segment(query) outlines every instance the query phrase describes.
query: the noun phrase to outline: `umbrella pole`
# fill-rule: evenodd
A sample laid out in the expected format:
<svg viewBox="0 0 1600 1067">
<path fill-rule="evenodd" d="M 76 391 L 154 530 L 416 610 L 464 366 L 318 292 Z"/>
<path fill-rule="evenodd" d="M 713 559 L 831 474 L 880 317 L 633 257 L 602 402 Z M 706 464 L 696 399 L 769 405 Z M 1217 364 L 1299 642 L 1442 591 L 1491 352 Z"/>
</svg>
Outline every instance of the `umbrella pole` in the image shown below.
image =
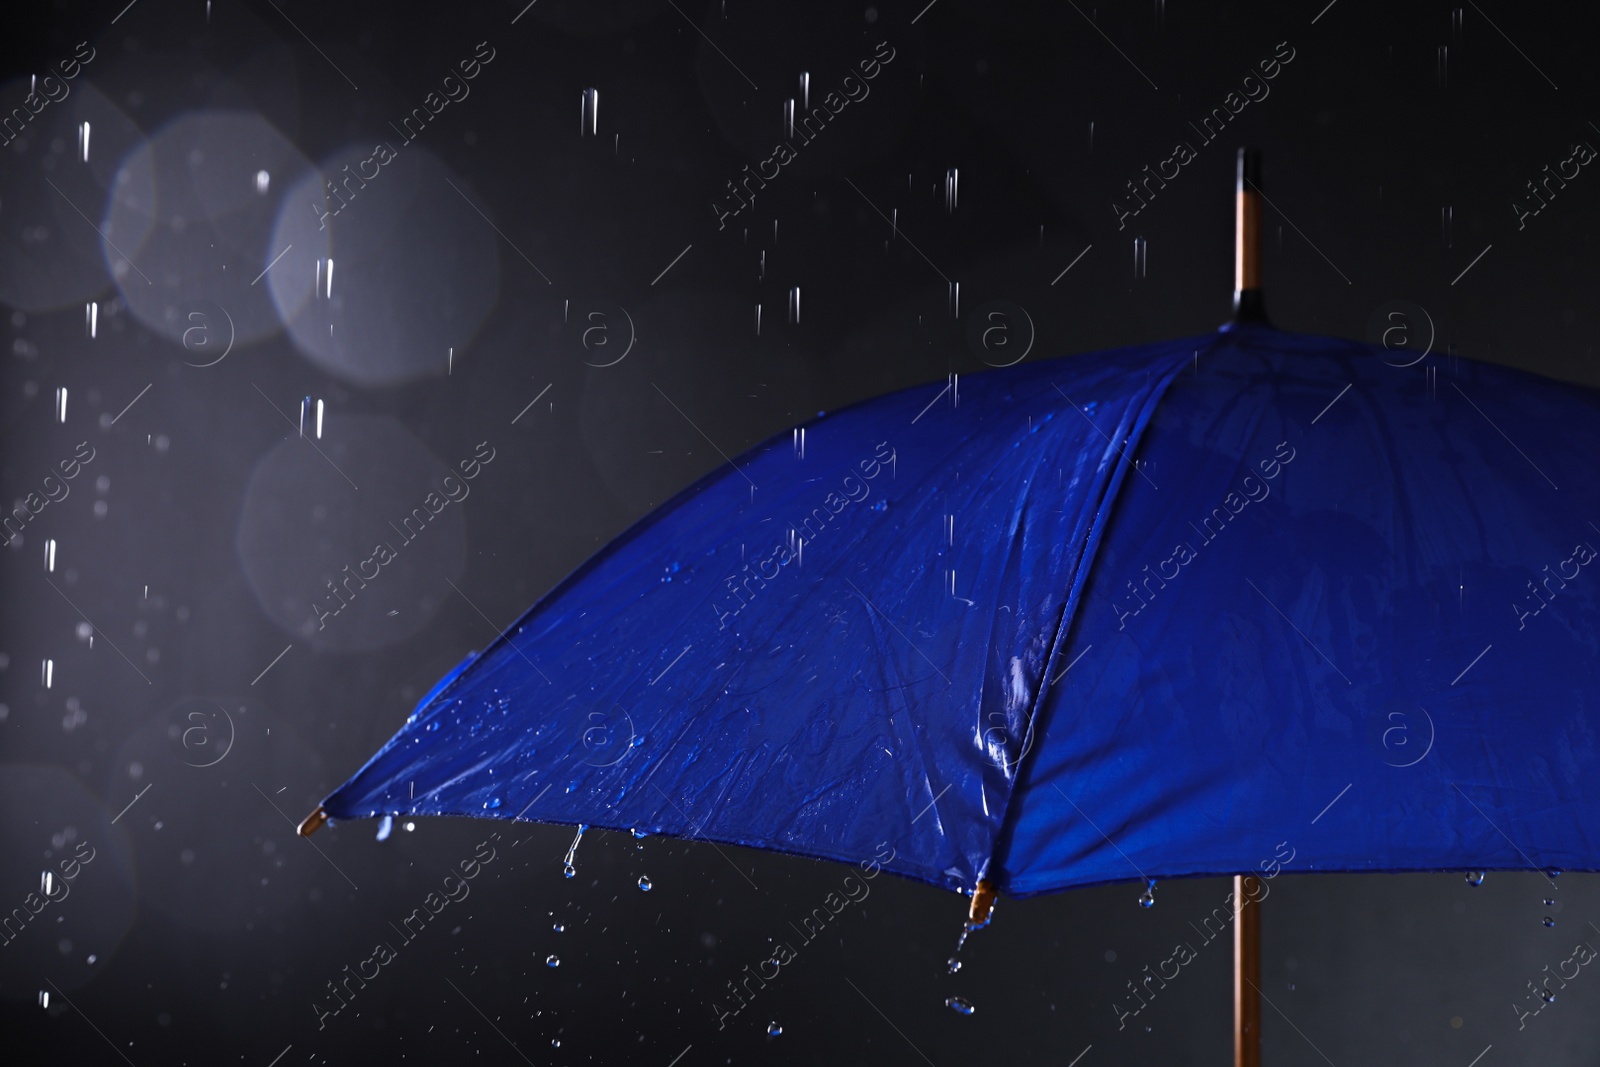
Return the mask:
<svg viewBox="0 0 1600 1067">
<path fill-rule="evenodd" d="M 1234 921 L 1234 1067 L 1260 1067 L 1260 902 L 1254 898 L 1260 893 L 1259 880 L 1254 876 L 1236 875 L 1234 879 L 1233 899 Z"/>
<path fill-rule="evenodd" d="M 1265 324 L 1267 320 L 1261 285 L 1260 223 L 1261 181 L 1261 155 L 1256 149 L 1240 148 L 1238 154 L 1236 181 L 1236 257 L 1234 307 L 1235 323 L 1249 322 Z"/>
</svg>

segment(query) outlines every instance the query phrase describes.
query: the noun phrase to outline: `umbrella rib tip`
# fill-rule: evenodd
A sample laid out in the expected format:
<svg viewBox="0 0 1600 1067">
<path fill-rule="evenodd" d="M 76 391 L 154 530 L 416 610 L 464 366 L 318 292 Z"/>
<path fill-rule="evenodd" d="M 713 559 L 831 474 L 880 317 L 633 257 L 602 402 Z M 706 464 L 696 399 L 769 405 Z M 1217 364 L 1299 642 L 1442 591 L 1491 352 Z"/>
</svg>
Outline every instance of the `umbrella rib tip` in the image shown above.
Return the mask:
<svg viewBox="0 0 1600 1067">
<path fill-rule="evenodd" d="M 996 897 L 996 890 L 992 882 L 987 879 L 980 879 L 973 891 L 969 914 L 968 925 L 969 929 L 980 929 L 988 924 Z"/>
<path fill-rule="evenodd" d="M 328 816 L 323 807 L 320 805 L 302 821 L 297 828 L 297 835 L 308 838 L 318 829 L 328 821 Z"/>
</svg>

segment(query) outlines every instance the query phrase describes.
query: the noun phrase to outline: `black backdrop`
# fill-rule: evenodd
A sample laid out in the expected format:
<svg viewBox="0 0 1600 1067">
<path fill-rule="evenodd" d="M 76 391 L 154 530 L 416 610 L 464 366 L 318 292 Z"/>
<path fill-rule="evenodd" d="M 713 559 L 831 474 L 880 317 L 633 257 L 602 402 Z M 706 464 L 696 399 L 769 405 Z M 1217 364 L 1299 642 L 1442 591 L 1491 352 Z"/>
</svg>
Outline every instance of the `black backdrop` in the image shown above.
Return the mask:
<svg viewBox="0 0 1600 1067">
<path fill-rule="evenodd" d="M 16 503 L 83 442 L 94 456 L 0 555 L 0 907 L 56 897 L 0 949 L 0 1029 L 8 1063 L 565 1063 L 932 1062 L 1225 1064 L 1230 1053 L 1229 954 L 1214 947 L 1122 1030 L 1111 1005 L 1227 892 L 1215 879 L 1163 884 L 1147 911 L 1132 884 L 1002 905 L 947 975 L 965 900 L 890 878 L 721 1026 L 716 1004 L 843 875 L 833 866 L 706 845 L 590 833 L 563 879 L 570 828 L 426 819 L 379 842 L 366 821 L 297 840 L 291 826 L 386 739 L 430 684 L 611 536 L 687 482 L 734 454 L 818 410 L 1015 357 L 1034 359 L 1209 330 L 1229 312 L 1234 148 L 1265 150 L 1267 306 L 1281 326 L 1431 349 L 1418 374 L 1461 354 L 1593 385 L 1595 182 L 1572 145 L 1600 145 L 1588 28 L 1560 6 L 1336 3 L 754 4 L 746 0 L 428 4 L 102 0 L 7 11 L 6 146 L 0 153 L 0 280 L 8 352 L 0 357 L 0 489 Z M 1573 979 L 1536 1015 L 1532 995 L 1600 918 L 1593 876 L 1565 875 L 1555 905 L 1537 875 L 1286 876 L 1263 917 L 1268 1063 L 1593 1062 L 1600 986 Z M 324 578 L 358 558 L 359 532 L 489 437 L 496 459 L 395 579 L 322 633 L 300 625 Z M 894 58 L 737 216 L 726 185 L 770 156 L 804 71 L 815 103 L 885 42 Z M 414 941 L 390 934 L 494 830 L 493 861 Z M 346 164 L 371 178 L 340 206 L 338 266 L 317 264 L 316 174 L 341 179 Z M 387 939 L 400 951 L 336 1016 L 325 989 Z M 1170 180 L 1126 192 L 1182 140 L 1196 151 Z M 1238 113 L 1211 144 L 1194 127 L 1238 89 Z M 245 284 L 290 237 L 301 243 L 263 278 Z M 1528 193 L 1546 166 L 1578 175 Z M 476 55 L 471 82 L 443 80 Z M 1272 80 L 1243 81 L 1278 56 Z"/>
</svg>

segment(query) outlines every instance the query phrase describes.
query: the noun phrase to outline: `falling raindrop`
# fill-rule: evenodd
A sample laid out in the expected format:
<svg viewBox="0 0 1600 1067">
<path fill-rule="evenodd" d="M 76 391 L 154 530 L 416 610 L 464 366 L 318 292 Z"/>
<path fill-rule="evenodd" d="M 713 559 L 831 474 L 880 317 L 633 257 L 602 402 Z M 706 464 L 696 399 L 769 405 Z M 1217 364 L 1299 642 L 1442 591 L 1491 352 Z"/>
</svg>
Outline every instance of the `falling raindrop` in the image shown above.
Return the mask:
<svg viewBox="0 0 1600 1067">
<path fill-rule="evenodd" d="M 1141 236 L 1134 239 L 1134 275 L 1137 280 L 1146 277 L 1146 240 Z"/>
<path fill-rule="evenodd" d="M 1095 124 L 1092 120 L 1089 124 L 1088 141 L 1088 150 L 1091 155 L 1093 151 L 1094 145 Z"/>
<path fill-rule="evenodd" d="M 759 337 L 761 329 L 761 306 L 758 302 L 755 306 L 755 333 Z"/>
<path fill-rule="evenodd" d="M 324 404 L 323 400 L 319 398 L 316 402 L 315 429 L 315 437 L 320 440 L 322 436 L 324 408 Z"/>
<path fill-rule="evenodd" d="M 564 924 L 560 922 L 553 923 L 553 930 L 556 932 L 564 932 L 565 928 Z"/>
<path fill-rule="evenodd" d="M 800 287 L 796 286 L 789 289 L 788 302 L 788 316 L 790 325 L 798 325 L 800 321 Z"/>
<path fill-rule="evenodd" d="M 598 90 L 594 88 L 587 88 L 583 90 L 580 112 L 580 136 L 595 136 L 597 132 L 598 100 Z"/>
<path fill-rule="evenodd" d="M 1452 231 L 1453 225 L 1453 206 L 1442 206 L 1441 211 L 1441 222 L 1444 241 L 1447 248 L 1453 247 Z"/>
<path fill-rule="evenodd" d="M 584 832 L 587 828 L 587 824 L 580 823 L 575 836 L 564 858 L 564 877 L 571 878 L 575 876 L 575 857 Z"/>
<path fill-rule="evenodd" d="M 270 185 L 270 176 L 269 172 L 264 170 L 258 170 L 254 177 L 254 187 L 258 195 L 267 195 Z"/>
<path fill-rule="evenodd" d="M 45 871 L 41 873 L 40 889 L 40 895 L 47 897 L 52 893 L 54 881 L 53 873 L 49 871 Z"/>
<path fill-rule="evenodd" d="M 98 305 L 94 302 L 88 302 L 85 307 L 86 317 L 86 329 L 87 335 L 90 339 L 94 339 L 97 335 Z"/>
<path fill-rule="evenodd" d="M 638 881 L 638 887 L 643 891 L 649 892 L 652 888 L 652 884 L 648 876 L 641 876 Z"/>
<path fill-rule="evenodd" d="M 959 318 L 960 282 L 950 282 L 949 286 L 950 306 L 952 318 Z"/>
<path fill-rule="evenodd" d="M 393 829 L 393 816 L 385 814 L 381 819 L 377 829 L 376 838 L 380 842 L 388 839 Z"/>
<path fill-rule="evenodd" d="M 415 822 L 409 821 L 404 824 L 404 829 L 408 832 L 415 832 Z"/>
<path fill-rule="evenodd" d="M 46 540 L 45 549 L 45 564 L 47 572 L 53 573 L 55 568 L 56 546 L 56 540 L 52 538 Z"/>
<path fill-rule="evenodd" d="M 947 973 L 952 974 L 957 973 L 961 968 L 962 964 L 958 957 L 952 955 L 947 962 Z"/>
<path fill-rule="evenodd" d="M 1145 890 L 1138 899 L 1140 906 L 1146 908 L 1153 907 L 1155 900 L 1154 896 L 1155 880 L 1152 879 Z"/>
<path fill-rule="evenodd" d="M 1438 80 L 1440 87 L 1448 87 L 1448 46 L 1439 46 L 1437 54 Z"/>
<path fill-rule="evenodd" d="M 47 658 L 42 661 L 42 683 L 44 688 L 52 688 L 53 684 L 53 659 Z"/>
<path fill-rule="evenodd" d="M 1476 870 L 1467 872 L 1465 879 L 1468 885 L 1475 887 L 1480 886 L 1483 882 L 1486 875 L 1486 871 Z"/>
<path fill-rule="evenodd" d="M 958 1013 L 969 1016 L 973 1014 L 975 1009 L 972 1003 L 964 997 L 958 996 L 953 996 L 946 999 L 946 1005 Z"/>
<path fill-rule="evenodd" d="M 1165 0 L 1155 0 L 1155 26 L 1158 30 L 1164 28 L 1165 10 Z"/>
<path fill-rule="evenodd" d="M 803 110 L 809 110 L 809 79 L 810 77 L 808 72 L 802 72 L 799 76 L 798 82 L 799 88 L 799 98 L 801 102 L 801 106 Z"/>
<path fill-rule="evenodd" d="M 39 993 L 39 1003 L 42 1008 L 48 1009 L 49 1003 L 49 992 L 42 990 Z"/>
<path fill-rule="evenodd" d="M 66 417 L 68 396 L 68 389 L 65 387 L 59 387 L 56 391 L 56 413 L 58 422 L 63 423 L 66 421 Z"/>
<path fill-rule="evenodd" d="M 1549 907 L 1553 907 L 1556 903 L 1554 898 L 1545 898 L 1544 901 L 1545 906 Z"/>
<path fill-rule="evenodd" d="M 1547 928 L 1551 928 L 1556 924 L 1554 919 L 1549 916 L 1545 916 L 1542 921 L 1542 924 Z"/>
<path fill-rule="evenodd" d="M 945 179 L 945 196 L 947 212 L 953 213 L 957 209 L 958 193 L 958 168 L 953 167 L 948 169 Z"/>
<path fill-rule="evenodd" d="M 1462 35 L 1462 25 L 1463 9 L 1458 7 L 1452 10 L 1451 15 L 1453 41 L 1458 45 L 1460 44 Z"/>
<path fill-rule="evenodd" d="M 546 957 L 546 965 L 552 968 L 557 967 L 561 964 L 559 959 L 556 955 L 552 954 Z"/>
<path fill-rule="evenodd" d="M 796 101 L 792 98 L 786 98 L 783 105 L 783 121 L 782 136 L 784 140 L 797 140 L 795 126 L 795 107 Z"/>
<path fill-rule="evenodd" d="M 767 1034 L 771 1037 L 775 1037 L 779 1036 L 783 1033 L 783 1029 L 781 1025 L 775 1021 L 769 1023 L 767 1030 Z"/>
</svg>

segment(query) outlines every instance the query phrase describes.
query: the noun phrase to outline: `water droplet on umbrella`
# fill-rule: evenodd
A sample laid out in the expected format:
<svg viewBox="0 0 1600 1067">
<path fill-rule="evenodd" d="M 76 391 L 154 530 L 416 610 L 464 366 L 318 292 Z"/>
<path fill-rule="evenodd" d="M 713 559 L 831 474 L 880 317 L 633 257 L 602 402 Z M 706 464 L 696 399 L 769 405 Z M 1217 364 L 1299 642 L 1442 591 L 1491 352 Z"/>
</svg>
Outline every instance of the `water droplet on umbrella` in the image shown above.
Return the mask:
<svg viewBox="0 0 1600 1067">
<path fill-rule="evenodd" d="M 1554 898 L 1544 898 L 1544 904 L 1548 907 L 1552 907 L 1556 904 Z"/>
<path fill-rule="evenodd" d="M 553 968 L 560 966 L 560 960 L 556 955 L 552 954 L 546 957 L 546 965 Z"/>
<path fill-rule="evenodd" d="M 1553 1003 L 1556 994 L 1547 987 L 1542 987 L 1540 991 L 1540 997 L 1546 1004 Z"/>
<path fill-rule="evenodd" d="M 972 1015 L 975 1009 L 971 1002 L 963 997 L 957 996 L 953 996 L 946 999 L 946 1005 L 962 1015 Z"/>
<path fill-rule="evenodd" d="M 947 961 L 948 967 L 947 973 L 953 974 L 958 972 L 962 965 L 960 961 L 957 957 L 953 956 Z"/>
<path fill-rule="evenodd" d="M 886 499 L 881 499 L 872 504 L 872 510 L 876 512 L 881 512 L 886 511 L 888 507 L 888 503 Z"/>
<path fill-rule="evenodd" d="M 1470 871 L 1466 874 L 1465 879 L 1468 884 L 1474 887 L 1480 886 L 1483 882 L 1487 872 L 1478 870 L 1476 871 Z"/>
<path fill-rule="evenodd" d="M 393 819 L 391 815 L 384 815 L 380 821 L 377 829 L 376 838 L 380 842 L 388 839 L 392 831 L 393 825 Z"/>
<path fill-rule="evenodd" d="M 641 890 L 649 892 L 652 888 L 652 884 L 648 876 L 641 876 L 638 881 L 638 886 Z"/>
<path fill-rule="evenodd" d="M 631 831 L 633 837 L 637 839 L 642 839 L 648 836 L 648 832 L 638 828 L 633 828 Z"/>
<path fill-rule="evenodd" d="M 1542 921 L 1543 925 L 1548 928 L 1555 926 L 1555 920 L 1549 916 L 1545 916 Z"/>
<path fill-rule="evenodd" d="M 767 1030 L 768 1035 L 772 1037 L 780 1036 L 783 1031 L 782 1026 L 775 1021 L 769 1023 Z"/>
<path fill-rule="evenodd" d="M 1561 875 L 1561 870 L 1557 868 L 1553 868 L 1548 871 L 1548 877 L 1553 880 Z"/>
<path fill-rule="evenodd" d="M 487 809 L 498 809 L 501 805 L 501 799 L 497 797 L 492 797 L 482 805 Z"/>
</svg>

